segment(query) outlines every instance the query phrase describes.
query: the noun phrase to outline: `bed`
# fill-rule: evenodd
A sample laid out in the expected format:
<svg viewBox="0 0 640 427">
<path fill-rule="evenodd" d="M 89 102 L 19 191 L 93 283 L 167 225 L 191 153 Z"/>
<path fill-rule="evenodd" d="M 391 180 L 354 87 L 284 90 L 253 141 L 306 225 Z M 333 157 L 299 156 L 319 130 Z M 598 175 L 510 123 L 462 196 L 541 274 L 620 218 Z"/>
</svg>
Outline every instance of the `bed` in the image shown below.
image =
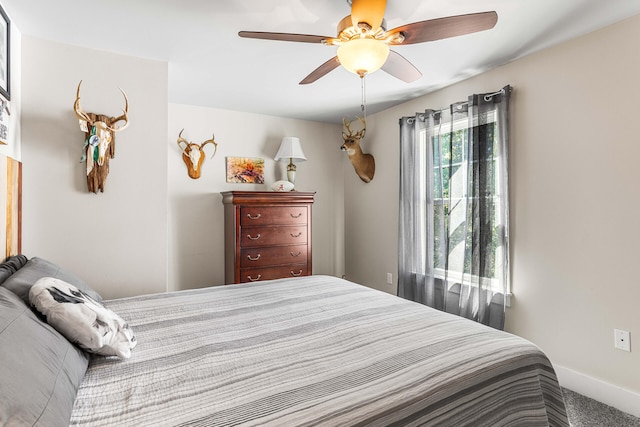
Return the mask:
<svg viewBox="0 0 640 427">
<path fill-rule="evenodd" d="M 41 277 L 58 277 L 100 300 L 100 296 L 78 277 L 47 260 L 17 256 L 0 265 L 0 349 L 0 425 L 149 426 L 302 426 L 311 425 L 344 426 L 368 425 L 375 426 L 568 426 L 562 394 L 550 361 L 540 349 L 524 339 L 345 280 L 321 275 L 224 286 L 103 301 L 104 305 L 127 321 L 138 341 L 129 359 L 90 355 L 65 339 L 30 308 L 24 298 L 32 284 Z"/>
</svg>

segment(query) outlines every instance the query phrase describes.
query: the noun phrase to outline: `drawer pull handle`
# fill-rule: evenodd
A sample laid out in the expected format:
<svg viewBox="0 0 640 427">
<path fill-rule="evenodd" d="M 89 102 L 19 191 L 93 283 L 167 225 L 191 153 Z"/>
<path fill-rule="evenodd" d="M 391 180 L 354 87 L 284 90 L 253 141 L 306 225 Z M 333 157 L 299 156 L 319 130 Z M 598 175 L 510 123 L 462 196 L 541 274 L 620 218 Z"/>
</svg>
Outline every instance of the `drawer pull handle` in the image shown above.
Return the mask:
<svg viewBox="0 0 640 427">
<path fill-rule="evenodd" d="M 260 259 L 261 255 L 262 254 L 258 254 L 255 258 L 252 258 L 251 255 L 247 255 L 248 260 L 252 261 L 256 261 Z"/>
<path fill-rule="evenodd" d="M 249 219 L 254 220 L 259 219 L 261 216 L 262 215 L 258 213 L 256 216 L 253 216 L 249 213 L 248 212 L 247 216 Z"/>
<path fill-rule="evenodd" d="M 300 251 L 296 254 L 295 254 L 292 252 L 290 252 L 291 256 L 293 257 L 297 257 L 301 255 L 303 253 Z"/>
<path fill-rule="evenodd" d="M 252 237 L 249 233 L 247 236 L 248 239 L 253 240 L 257 240 L 262 236 L 259 233 L 255 236 L 257 237 Z"/>
<path fill-rule="evenodd" d="M 300 237 L 302 234 L 302 232 L 299 232 L 299 233 L 295 235 L 292 233 L 290 233 L 291 237 L 295 237 L 293 238 Z"/>
<path fill-rule="evenodd" d="M 300 213 L 299 213 L 296 215 L 295 215 L 291 213 L 290 214 L 291 217 L 293 218 L 297 218 L 301 217 L 302 213 L 301 211 Z"/>
<path fill-rule="evenodd" d="M 247 276 L 248 280 L 252 282 L 254 282 L 260 280 L 261 276 L 260 273 L 255 279 L 250 276 Z"/>
<path fill-rule="evenodd" d="M 300 269 L 298 273 L 296 273 L 292 271 L 290 271 L 291 275 L 296 277 L 301 276 L 303 271 L 301 270 Z"/>
</svg>

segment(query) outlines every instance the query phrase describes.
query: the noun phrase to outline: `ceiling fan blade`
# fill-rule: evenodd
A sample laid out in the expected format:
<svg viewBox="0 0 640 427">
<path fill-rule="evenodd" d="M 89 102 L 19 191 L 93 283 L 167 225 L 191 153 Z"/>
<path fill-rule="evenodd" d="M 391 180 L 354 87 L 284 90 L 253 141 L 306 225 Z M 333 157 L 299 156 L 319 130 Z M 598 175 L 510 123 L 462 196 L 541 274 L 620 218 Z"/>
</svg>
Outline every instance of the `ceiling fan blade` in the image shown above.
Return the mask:
<svg viewBox="0 0 640 427">
<path fill-rule="evenodd" d="M 420 78 L 422 74 L 414 65 L 401 55 L 391 49 L 387 61 L 382 65 L 381 69 L 391 75 L 405 82 L 410 83 Z"/>
<path fill-rule="evenodd" d="M 386 7 L 386 0 L 352 0 L 352 7 L 351 11 L 352 25 L 357 28 L 359 22 L 364 22 L 370 25 L 375 32 L 381 25 L 383 20 Z"/>
<path fill-rule="evenodd" d="M 314 43 L 320 43 L 324 40 L 330 39 L 332 37 L 313 35 L 301 34 L 283 33 L 265 32 L 245 31 L 241 31 L 237 34 L 241 37 L 248 38 L 284 41 Z"/>
<path fill-rule="evenodd" d="M 336 56 L 327 61 L 321 65 L 317 68 L 300 82 L 299 85 L 309 84 L 314 82 L 325 75 L 332 71 L 339 66 L 340 66 L 340 62 Z"/>
<path fill-rule="evenodd" d="M 490 29 L 496 25 L 498 17 L 495 11 L 485 12 L 439 18 L 407 24 L 393 29 L 386 33 L 390 35 L 402 33 L 404 40 L 396 42 L 391 41 L 390 44 L 401 45 L 411 44 L 438 40 L 467 34 Z"/>
</svg>

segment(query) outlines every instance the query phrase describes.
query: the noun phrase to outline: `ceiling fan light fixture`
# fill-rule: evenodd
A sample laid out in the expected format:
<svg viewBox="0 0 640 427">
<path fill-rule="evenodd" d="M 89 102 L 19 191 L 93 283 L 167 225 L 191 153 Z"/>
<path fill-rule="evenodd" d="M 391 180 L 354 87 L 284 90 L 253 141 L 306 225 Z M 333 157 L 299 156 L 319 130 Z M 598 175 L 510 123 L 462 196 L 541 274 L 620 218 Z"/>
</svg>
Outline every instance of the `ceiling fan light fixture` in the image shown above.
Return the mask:
<svg viewBox="0 0 640 427">
<path fill-rule="evenodd" d="M 338 47 L 337 55 L 323 63 L 298 83 L 304 85 L 312 83 L 342 65 L 345 69 L 362 77 L 381 68 L 390 75 L 408 83 L 414 82 L 422 76 L 419 70 L 399 53 L 390 50 L 388 46 L 407 45 L 428 42 L 450 38 L 491 29 L 496 25 L 498 18 L 496 11 L 483 12 L 443 17 L 405 24 L 387 31 L 384 16 L 387 0 L 347 0 L 351 8 L 351 14 L 343 18 L 337 25 L 337 37 L 305 34 L 247 31 L 239 31 L 239 36 L 249 38 L 309 43 L 320 43 L 324 45 Z"/>
<path fill-rule="evenodd" d="M 362 77 L 366 74 L 369 74 L 381 68 L 388 58 L 390 49 L 388 45 L 382 41 L 368 38 L 356 38 L 343 43 L 338 47 L 337 54 L 340 64 L 349 71 Z"/>
</svg>

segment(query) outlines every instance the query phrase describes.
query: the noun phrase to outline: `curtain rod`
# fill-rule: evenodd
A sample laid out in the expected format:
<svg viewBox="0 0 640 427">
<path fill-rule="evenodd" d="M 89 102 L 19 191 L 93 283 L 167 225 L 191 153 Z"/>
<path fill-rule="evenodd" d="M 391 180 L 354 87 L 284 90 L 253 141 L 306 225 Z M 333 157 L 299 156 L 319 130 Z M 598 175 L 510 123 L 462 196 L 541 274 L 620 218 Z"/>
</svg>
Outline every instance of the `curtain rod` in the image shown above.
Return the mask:
<svg viewBox="0 0 640 427">
<path fill-rule="evenodd" d="M 500 90 L 493 93 L 484 95 L 484 99 L 486 102 L 490 101 L 493 97 L 494 96 L 500 94 L 505 95 L 506 93 L 505 88 L 500 89 Z M 509 93 L 512 89 L 511 86 L 508 86 Z"/>
<path fill-rule="evenodd" d="M 483 95 L 484 102 L 489 102 L 494 96 L 499 95 L 506 95 L 508 90 L 510 95 L 513 89 L 511 85 L 508 85 L 495 92 Z M 430 110 L 437 114 L 439 114 L 446 110 L 450 109 L 452 105 L 458 104 L 458 109 L 461 109 L 463 104 L 468 104 L 468 101 L 463 101 L 451 104 L 448 108 L 445 108 L 436 109 Z M 399 120 L 407 119 L 407 123 L 411 124 L 417 118 L 423 118 L 425 113 L 416 113 L 416 116 L 412 117 L 404 117 Z"/>
</svg>

